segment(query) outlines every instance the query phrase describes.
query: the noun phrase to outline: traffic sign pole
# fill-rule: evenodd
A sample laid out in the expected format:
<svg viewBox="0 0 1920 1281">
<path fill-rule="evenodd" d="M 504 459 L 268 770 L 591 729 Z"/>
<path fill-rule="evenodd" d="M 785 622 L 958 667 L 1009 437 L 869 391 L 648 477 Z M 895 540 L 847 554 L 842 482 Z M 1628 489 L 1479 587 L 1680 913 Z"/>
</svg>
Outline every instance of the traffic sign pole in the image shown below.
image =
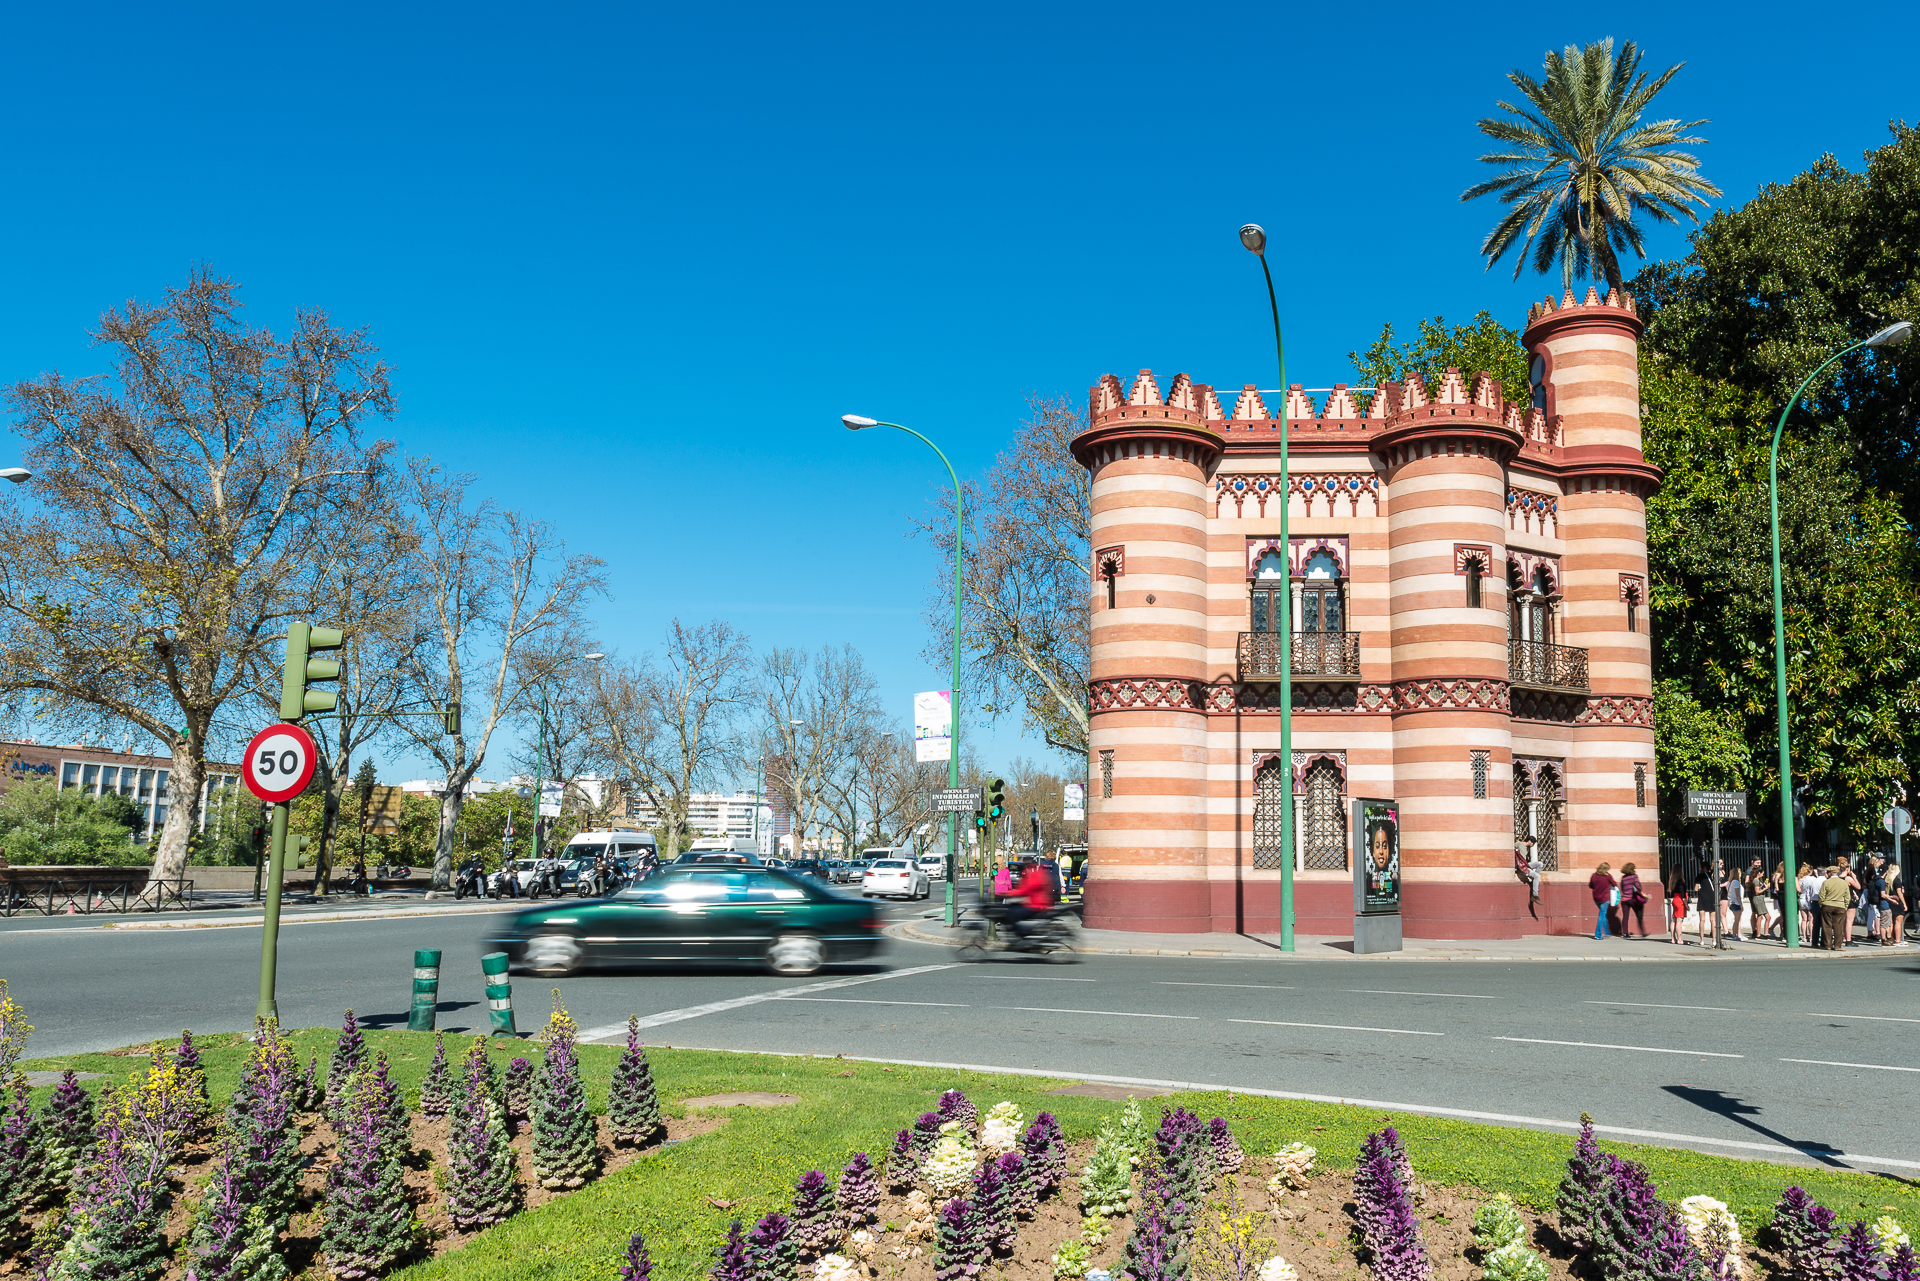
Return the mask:
<svg viewBox="0 0 1920 1281">
<path fill-rule="evenodd" d="M 259 999 L 256 1010 L 256 1017 L 278 1020 L 275 990 L 277 959 L 277 933 L 279 923 L 286 837 L 290 807 L 287 801 L 273 803 L 260 977 Z"/>
<path fill-rule="evenodd" d="M 272 804 L 271 829 L 262 944 L 257 1017 L 278 1019 L 276 997 L 277 941 L 291 800 L 303 791 L 312 778 L 318 753 L 312 738 L 297 723 L 281 722 L 260 730 L 249 743 L 241 764 L 242 781 L 255 796 Z"/>
</svg>

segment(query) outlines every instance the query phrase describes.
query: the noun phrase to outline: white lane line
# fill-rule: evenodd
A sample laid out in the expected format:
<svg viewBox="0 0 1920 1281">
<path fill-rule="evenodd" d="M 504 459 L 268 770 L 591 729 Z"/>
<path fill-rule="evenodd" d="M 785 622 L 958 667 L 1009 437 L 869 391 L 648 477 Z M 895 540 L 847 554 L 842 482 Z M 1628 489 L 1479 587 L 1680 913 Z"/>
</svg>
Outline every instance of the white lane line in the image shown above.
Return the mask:
<svg viewBox="0 0 1920 1281">
<path fill-rule="evenodd" d="M 971 1008 L 965 1004 L 955 1003 L 908 1001 L 896 1001 L 872 999 L 793 996 L 776 998 L 783 1002 L 844 1003 L 958 1008 Z"/>
<path fill-rule="evenodd" d="M 914 967 L 868 976 L 847 978 L 788 988 L 654 1014 L 638 1019 L 638 1027 L 644 1029 L 683 1021 L 789 997 L 804 996 L 817 992 L 895 979 L 924 973 L 957 968 L 958 962 Z M 584 1030 L 576 1038 L 582 1041 L 608 1040 L 626 1035 L 627 1025 L 623 1023 Z"/>
<path fill-rule="evenodd" d="M 1812 1060 L 1784 1058 L 1778 1061 L 1803 1064 L 1846 1067 L 1853 1068 L 1910 1072 L 1920 1072 L 1920 1067 L 1877 1065 L 1858 1063 Z"/>
<path fill-rule="evenodd" d="M 1028 1012 L 1041 1012 L 1124 1017 L 1133 1017 L 1197 1021 L 1199 1016 L 1185 1016 L 1115 1011 L 1102 1011 L 1078 1009 L 1060 1009 L 1044 1007 L 984 1007 L 988 1008 Z"/>
<path fill-rule="evenodd" d="M 1720 1012 L 1741 1012 L 1736 1009 L 1728 1007 L 1708 1007 L 1688 1005 L 1676 1005 L 1609 1000 L 1590 1000 L 1583 1002 L 1590 1004 L 1615 1005 L 1635 1007 Z"/>
<path fill-rule="evenodd" d="M 1386 990 L 1349 989 L 1349 993 L 1399 995 L 1433 997 L 1445 997 L 1461 999 L 1501 999 L 1497 996 L 1488 995 Z"/>
<path fill-rule="evenodd" d="M 1228 1093 L 1448 1117 L 1512 1126 L 1578 1131 L 1582 1122 L 1450 1108 L 1442 1106 L 1294 1092 L 1227 1084 L 1089 1074 L 1070 1070 L 893 1059 L 848 1055 L 845 1060 L 1061 1080 L 1151 1087 L 1193 1092 Z M 1594 1133 L 1693 1147 L 1698 1145 L 1777 1155 L 1802 1156 L 1820 1161 L 1919 1170 L 1920 1161 L 1872 1156 L 1810 1146 L 1789 1146 L 1595 1124 Z M 752 1053 L 784 1054 L 789 1051 L 756 1051 Z"/>
<path fill-rule="evenodd" d="M 1047 976 L 985 974 L 975 973 L 972 977 L 980 979 L 1023 981 L 1064 981 L 1090 983 L 1099 981 L 1097 979 Z"/>
<path fill-rule="evenodd" d="M 1858 1019 L 1876 1021 L 1890 1021 L 1908 1023 L 1920 1023 L 1920 1019 L 1895 1017 L 1891 1016 L 1870 1016 L 1851 1014 L 1826 1014 L 1814 1012 L 1802 1012 L 1813 1017 L 1845 1019 Z"/>
<path fill-rule="evenodd" d="M 1268 990 L 1294 990 L 1293 985 L 1276 985 L 1242 984 L 1165 981 L 1161 981 L 1156 985 L 1183 986 L 1193 986 L 1219 988 L 1251 989 Z"/>
<path fill-rule="evenodd" d="M 1585 1048 L 1605 1048 L 1630 1051 L 1738 1059 L 1746 1057 L 1741 1054 L 1610 1044 L 1498 1036 L 1490 1039 L 1503 1041 Z"/>
<path fill-rule="evenodd" d="M 1229 1022 L 1248 1024 L 1333 1030 L 1347 1030 L 1404 1035 L 1445 1036 L 1443 1032 L 1418 1031 L 1412 1030 L 1342 1025 L 1327 1025 L 1314 1023 L 1245 1019 L 1230 1019 Z"/>
</svg>

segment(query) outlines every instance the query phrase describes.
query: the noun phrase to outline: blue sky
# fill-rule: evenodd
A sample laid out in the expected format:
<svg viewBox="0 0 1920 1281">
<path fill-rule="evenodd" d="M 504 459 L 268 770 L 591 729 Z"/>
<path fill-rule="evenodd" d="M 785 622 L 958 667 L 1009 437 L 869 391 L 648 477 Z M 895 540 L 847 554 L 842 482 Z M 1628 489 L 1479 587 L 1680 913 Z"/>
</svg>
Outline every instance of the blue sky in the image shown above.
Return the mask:
<svg viewBox="0 0 1920 1281">
<path fill-rule="evenodd" d="M 251 322 L 283 329 L 297 305 L 370 330 L 397 371 L 401 411 L 387 432 L 606 559 L 614 591 L 596 612 L 605 645 L 630 651 L 656 644 L 669 618 L 726 617 L 761 645 L 858 645 L 903 720 L 913 691 L 948 683 L 925 659 L 924 603 L 939 572 L 928 546 L 905 535 L 944 477 L 925 447 L 898 433 L 847 434 L 836 419 L 848 410 L 909 423 L 941 442 L 965 474 L 986 468 L 1035 392 L 1080 397 L 1102 373 L 1152 368 L 1226 386 L 1274 381 L 1263 287 L 1234 230 L 1255 219 L 1272 235 L 1292 382 L 1351 381 L 1347 356 L 1390 322 L 1487 310 L 1513 324 L 1548 284 L 1484 269 L 1475 249 L 1497 209 L 1457 198 L 1480 175 L 1477 121 L 1548 48 L 1610 35 L 1639 40 L 1652 67 L 1689 63 L 1657 103 L 1663 115 L 1706 118 L 1703 169 L 1736 203 L 1830 151 L 1851 167 L 1916 100 L 1920 10 L 1666 4 L 1591 6 L 1436 5 L 504 6 L 11 6 L 4 15 L 7 191 L 0 210 L 0 379 L 100 370 L 84 330 L 129 295 L 152 299 L 199 261 L 243 282 Z M 979 731 L 988 763 L 1046 753 L 1010 720 Z M 396 755 L 382 776 L 411 778 L 425 763 Z M 1681 251 L 1681 232 L 1652 233 L 1657 255 Z"/>
</svg>

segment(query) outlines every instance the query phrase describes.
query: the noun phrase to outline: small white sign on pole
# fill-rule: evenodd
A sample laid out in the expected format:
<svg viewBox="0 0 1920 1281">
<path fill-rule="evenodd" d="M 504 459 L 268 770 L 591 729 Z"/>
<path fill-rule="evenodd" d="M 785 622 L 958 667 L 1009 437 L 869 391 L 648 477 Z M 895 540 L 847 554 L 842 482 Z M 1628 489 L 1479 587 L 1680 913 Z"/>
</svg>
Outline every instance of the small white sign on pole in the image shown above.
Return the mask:
<svg viewBox="0 0 1920 1281">
<path fill-rule="evenodd" d="M 1085 804 L 1086 794 L 1086 784 L 1072 783 L 1065 786 L 1063 813 L 1063 821 L 1083 821 L 1086 816 Z"/>
<path fill-rule="evenodd" d="M 948 761 L 951 757 L 952 731 L 951 691 L 939 690 L 917 693 L 914 699 L 914 730 L 916 762 Z"/>
</svg>

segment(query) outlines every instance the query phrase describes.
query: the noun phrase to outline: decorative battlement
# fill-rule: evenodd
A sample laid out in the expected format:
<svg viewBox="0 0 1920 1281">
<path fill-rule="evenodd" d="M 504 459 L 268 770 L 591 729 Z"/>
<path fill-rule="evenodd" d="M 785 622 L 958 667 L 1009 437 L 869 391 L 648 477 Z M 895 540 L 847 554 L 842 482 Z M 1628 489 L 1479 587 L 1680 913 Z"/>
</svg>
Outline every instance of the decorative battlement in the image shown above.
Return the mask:
<svg viewBox="0 0 1920 1281">
<path fill-rule="evenodd" d="M 1570 289 L 1565 292 L 1562 300 L 1557 307 L 1551 295 L 1547 295 L 1541 303 L 1530 305 L 1528 315 L 1529 328 L 1540 319 L 1566 311 L 1599 308 L 1624 312 L 1637 318 L 1637 307 L 1630 293 L 1623 293 L 1616 289 L 1611 289 L 1603 302 L 1594 286 L 1589 286 L 1584 301 L 1577 303 Z"/>
<path fill-rule="evenodd" d="M 1596 288 L 1590 286 L 1583 301 L 1576 302 L 1571 291 L 1566 291 L 1557 306 L 1550 295 L 1529 308 L 1528 319 L 1522 334 L 1522 342 L 1530 348 L 1562 330 L 1614 330 L 1637 341 L 1644 327 L 1632 296 L 1611 288 L 1603 301 Z"/>
</svg>

